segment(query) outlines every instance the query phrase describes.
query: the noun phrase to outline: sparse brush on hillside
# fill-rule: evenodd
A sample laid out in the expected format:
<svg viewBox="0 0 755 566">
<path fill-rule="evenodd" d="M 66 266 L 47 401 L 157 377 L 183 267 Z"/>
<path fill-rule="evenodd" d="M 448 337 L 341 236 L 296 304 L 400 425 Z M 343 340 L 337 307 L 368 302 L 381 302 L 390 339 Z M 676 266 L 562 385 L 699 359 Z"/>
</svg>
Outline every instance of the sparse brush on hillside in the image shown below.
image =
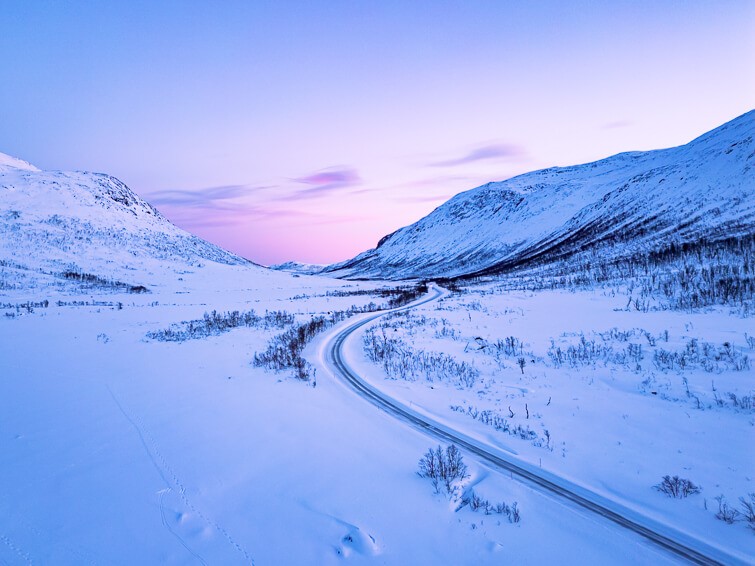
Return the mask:
<svg viewBox="0 0 755 566">
<path fill-rule="evenodd" d="M 150 291 L 142 285 L 132 285 L 118 281 L 113 280 L 92 274 L 79 271 L 68 270 L 59 275 L 64 279 L 70 281 L 75 281 L 81 283 L 82 287 L 88 288 L 119 291 L 123 291 L 131 293 L 146 293 Z"/>
<path fill-rule="evenodd" d="M 502 274 L 459 278 L 457 282 L 469 284 L 497 280 L 502 290 L 592 289 L 607 286 L 622 286 L 627 294 L 627 309 L 646 312 L 650 310 L 691 310 L 717 305 L 733 307 L 744 316 L 755 314 L 755 234 L 712 240 L 703 240 L 670 245 L 659 250 L 638 252 L 628 256 L 613 243 L 562 258 L 550 260 L 543 258 L 537 264 L 515 267 Z"/>
</svg>

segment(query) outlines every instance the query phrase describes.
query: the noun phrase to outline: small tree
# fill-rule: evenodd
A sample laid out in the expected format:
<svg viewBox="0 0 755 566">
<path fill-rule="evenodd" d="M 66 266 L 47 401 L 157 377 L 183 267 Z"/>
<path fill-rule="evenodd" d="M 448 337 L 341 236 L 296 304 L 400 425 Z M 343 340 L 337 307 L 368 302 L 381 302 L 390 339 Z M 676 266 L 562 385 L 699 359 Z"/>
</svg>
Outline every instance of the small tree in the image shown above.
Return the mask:
<svg viewBox="0 0 755 566">
<path fill-rule="evenodd" d="M 442 488 L 450 495 L 455 489 L 454 483 L 462 480 L 468 477 L 467 471 L 467 467 L 463 462 L 462 455 L 456 446 L 452 444 L 446 447 L 445 452 L 440 445 L 435 449 L 429 449 L 427 453 L 420 459 L 418 474 L 421 477 L 430 478 L 436 493 L 440 493 Z"/>
<path fill-rule="evenodd" d="M 526 364 L 526 361 L 524 357 L 519 357 L 517 361 L 518 364 L 521 370 L 522 374 L 524 374 L 524 368 Z"/>
</svg>

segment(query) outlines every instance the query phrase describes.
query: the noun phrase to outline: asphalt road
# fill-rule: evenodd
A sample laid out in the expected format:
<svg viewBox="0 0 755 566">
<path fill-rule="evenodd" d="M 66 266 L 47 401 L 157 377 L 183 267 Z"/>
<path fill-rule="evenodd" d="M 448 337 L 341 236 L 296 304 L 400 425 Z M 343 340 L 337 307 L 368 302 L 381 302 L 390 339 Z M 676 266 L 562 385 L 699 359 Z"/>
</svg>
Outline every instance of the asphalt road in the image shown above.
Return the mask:
<svg viewBox="0 0 755 566">
<path fill-rule="evenodd" d="M 325 346 L 325 362 L 334 375 L 346 382 L 357 394 L 382 410 L 439 441 L 453 444 L 491 466 L 507 472 L 539 490 L 567 500 L 574 505 L 600 516 L 643 537 L 654 544 L 691 563 L 704 565 L 743 564 L 747 562 L 681 533 L 674 533 L 672 528 L 639 517 L 637 513 L 613 504 L 598 495 L 560 479 L 550 473 L 540 472 L 526 463 L 507 455 L 414 411 L 383 393 L 362 379 L 344 358 L 344 344 L 348 338 L 360 329 L 388 313 L 406 310 L 436 300 L 446 293 L 441 289 L 432 286 L 427 296 L 406 306 L 381 312 L 359 320 L 343 328 L 331 337 Z"/>
</svg>

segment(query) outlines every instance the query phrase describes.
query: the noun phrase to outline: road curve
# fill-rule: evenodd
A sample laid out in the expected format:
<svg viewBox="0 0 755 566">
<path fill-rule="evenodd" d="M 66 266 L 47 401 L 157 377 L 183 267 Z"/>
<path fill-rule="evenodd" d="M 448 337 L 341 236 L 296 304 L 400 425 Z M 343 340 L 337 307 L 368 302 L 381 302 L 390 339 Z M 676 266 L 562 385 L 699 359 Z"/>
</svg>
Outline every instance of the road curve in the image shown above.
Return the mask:
<svg viewBox="0 0 755 566">
<path fill-rule="evenodd" d="M 346 383 L 360 396 L 396 418 L 440 441 L 456 444 L 460 448 L 495 468 L 506 471 L 540 490 L 560 497 L 580 507 L 596 514 L 643 537 L 654 544 L 691 563 L 704 565 L 747 564 L 746 561 L 672 529 L 607 500 L 596 494 L 510 456 L 420 414 L 376 389 L 361 378 L 344 359 L 343 347 L 347 339 L 360 329 L 386 314 L 410 309 L 435 300 L 443 296 L 446 292 L 432 285 L 428 295 L 417 301 L 403 307 L 383 311 L 360 319 L 344 327 L 330 337 L 323 347 L 324 363 L 335 375 Z"/>
</svg>

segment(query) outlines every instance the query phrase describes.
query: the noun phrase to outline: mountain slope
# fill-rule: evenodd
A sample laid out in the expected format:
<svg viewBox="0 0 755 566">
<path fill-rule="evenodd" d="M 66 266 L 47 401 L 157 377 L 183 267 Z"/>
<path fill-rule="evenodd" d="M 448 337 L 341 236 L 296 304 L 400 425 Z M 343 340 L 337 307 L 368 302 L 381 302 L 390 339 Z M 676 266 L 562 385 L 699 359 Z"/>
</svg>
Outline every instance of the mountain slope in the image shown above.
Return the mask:
<svg viewBox="0 0 755 566">
<path fill-rule="evenodd" d="M 426 217 L 383 238 L 376 248 L 345 262 L 329 266 L 323 271 L 341 277 L 404 279 L 442 277 L 501 272 L 536 262 L 547 262 L 596 248 L 607 259 L 635 253 L 661 250 L 673 244 L 751 234 L 755 231 L 755 141 L 755 111 L 751 111 L 683 146 L 662 150 L 619 154 L 594 163 L 541 170 L 496 183 L 490 183 L 455 196 Z"/>
<path fill-rule="evenodd" d="M 154 284 L 177 279 L 182 273 L 210 262 L 228 265 L 253 265 L 247 261 L 174 226 L 154 208 L 113 177 L 99 173 L 42 171 L 23 161 L 0 154 L 0 289 L 28 288 L 43 285 L 53 285 L 61 280 L 100 282 L 107 280 L 132 284 Z"/>
</svg>

